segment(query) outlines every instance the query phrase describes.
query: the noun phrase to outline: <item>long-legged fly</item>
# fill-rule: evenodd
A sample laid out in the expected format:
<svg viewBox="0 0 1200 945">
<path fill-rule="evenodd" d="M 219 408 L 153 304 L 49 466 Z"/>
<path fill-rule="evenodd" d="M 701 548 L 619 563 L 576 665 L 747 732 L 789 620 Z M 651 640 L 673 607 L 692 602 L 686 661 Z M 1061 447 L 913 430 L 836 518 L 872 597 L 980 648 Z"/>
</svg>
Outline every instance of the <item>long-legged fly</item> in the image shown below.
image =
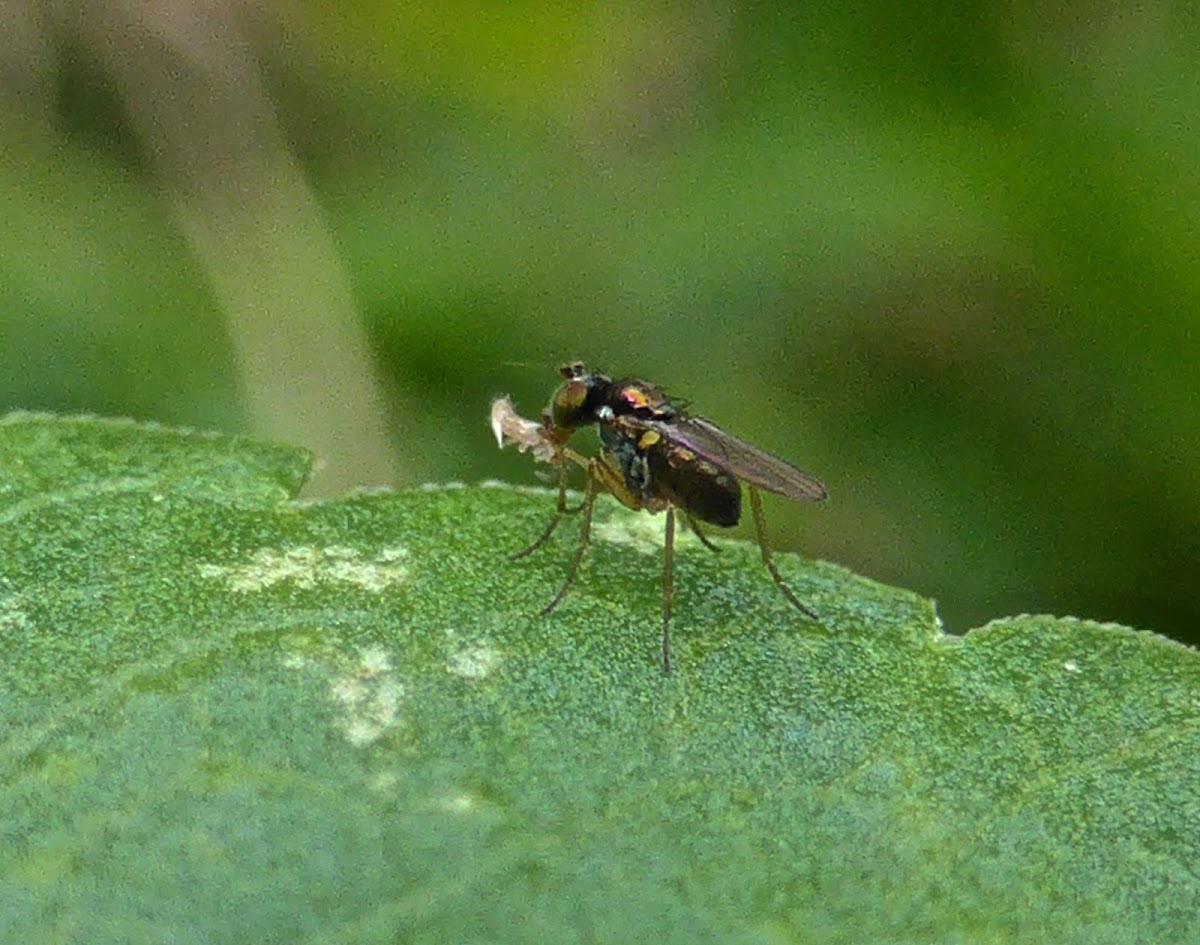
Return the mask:
<svg viewBox="0 0 1200 945">
<path fill-rule="evenodd" d="M 662 608 L 662 657 L 664 672 L 671 672 L 669 627 L 674 586 L 673 564 L 676 509 L 680 511 L 705 546 L 717 550 L 700 531 L 697 521 L 724 527 L 736 526 L 741 517 L 741 482 L 746 484 L 763 563 L 777 587 L 791 604 L 813 620 L 817 615 L 797 598 L 781 577 L 768 549 L 759 488 L 796 500 L 823 500 L 828 493 L 821 482 L 790 464 L 731 435 L 667 399 L 656 386 L 636 378 L 613 379 L 586 369 L 578 361 L 559 369 L 564 381 L 553 395 L 540 425 L 517 418 L 506 398 L 493 404 L 493 425 L 500 441 L 534 448 L 535 455 L 559 467 L 559 488 L 555 514 L 541 535 L 532 544 L 511 556 L 515 560 L 529 555 L 547 541 L 567 513 L 583 512 L 580 537 L 561 588 L 541 613 L 548 614 L 566 597 L 589 543 L 594 499 L 603 490 L 630 509 L 666 513 Z M 596 459 L 586 459 L 565 445 L 575 432 L 594 423 L 598 427 L 602 450 Z M 587 476 L 583 501 L 577 508 L 567 509 L 566 474 L 571 463 L 583 467 Z"/>
</svg>

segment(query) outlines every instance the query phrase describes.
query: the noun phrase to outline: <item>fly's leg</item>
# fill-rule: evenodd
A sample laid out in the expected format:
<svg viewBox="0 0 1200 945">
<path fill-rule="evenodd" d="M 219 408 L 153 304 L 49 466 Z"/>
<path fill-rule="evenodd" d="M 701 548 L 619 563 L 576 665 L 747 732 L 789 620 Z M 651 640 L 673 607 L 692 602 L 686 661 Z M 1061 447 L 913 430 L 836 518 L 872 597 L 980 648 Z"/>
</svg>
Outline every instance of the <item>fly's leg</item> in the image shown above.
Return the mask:
<svg viewBox="0 0 1200 945">
<path fill-rule="evenodd" d="M 573 514 L 581 509 L 582 505 L 573 509 L 568 509 L 566 503 L 567 468 L 564 462 L 559 467 L 559 487 L 555 514 L 542 533 L 533 543 L 521 550 L 509 556 L 509 560 L 518 560 L 529 555 L 548 541 L 566 514 Z"/>
<path fill-rule="evenodd" d="M 589 465 L 584 497 L 581 505 L 582 523 L 579 542 L 569 564 L 567 574 L 563 584 L 551 602 L 540 612 L 543 617 L 550 614 L 564 598 L 575 578 L 584 554 L 589 543 L 593 508 L 596 495 L 596 476 L 591 465 Z M 561 510 L 556 517 L 555 524 L 563 515 Z M 564 497 L 565 505 L 565 490 L 559 493 Z"/>
<path fill-rule="evenodd" d="M 688 525 L 691 530 L 706 548 L 715 553 L 720 553 L 721 549 L 710 541 L 704 534 L 699 527 L 695 519 L 688 513 L 684 509 L 684 513 Z"/>
<path fill-rule="evenodd" d="M 748 486 L 754 520 L 763 562 L 776 585 L 790 603 L 803 613 L 814 620 L 819 619 L 816 613 L 800 601 L 786 584 L 773 561 L 768 548 L 760 495 L 754 486 Z"/>
<path fill-rule="evenodd" d="M 673 567 L 675 522 L 673 506 L 667 505 L 666 512 L 664 550 L 663 596 L 662 601 L 663 622 L 662 627 L 662 657 L 664 674 L 670 674 L 671 668 L 669 628 L 673 593 Z"/>
<path fill-rule="evenodd" d="M 587 461 L 568 450 L 563 453 L 567 459 L 586 468 L 586 482 L 584 496 L 578 510 L 582 512 L 582 523 L 578 544 L 569 564 L 567 574 L 563 584 L 553 599 L 540 613 L 544 616 L 552 612 L 564 598 L 576 576 L 584 554 L 589 544 L 594 503 L 599 491 L 607 491 L 629 508 L 637 510 L 642 507 L 641 498 L 628 490 L 624 483 L 619 469 L 614 466 L 610 457 L 604 454 L 597 460 Z M 530 548 L 520 554 L 526 554 L 544 542 L 563 515 L 574 511 L 565 508 L 565 471 L 560 490 L 559 509 L 548 531 Z"/>
</svg>

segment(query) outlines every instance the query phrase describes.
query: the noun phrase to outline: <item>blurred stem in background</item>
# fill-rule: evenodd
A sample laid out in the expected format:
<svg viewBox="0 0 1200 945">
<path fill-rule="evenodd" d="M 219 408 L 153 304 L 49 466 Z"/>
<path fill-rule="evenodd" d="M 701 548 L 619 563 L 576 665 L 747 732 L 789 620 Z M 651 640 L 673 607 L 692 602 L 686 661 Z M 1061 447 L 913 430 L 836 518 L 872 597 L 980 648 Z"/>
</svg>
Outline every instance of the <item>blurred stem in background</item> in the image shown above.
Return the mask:
<svg viewBox="0 0 1200 945">
<path fill-rule="evenodd" d="M 58 7 L 57 25 L 73 24 L 76 42 L 111 78 L 151 171 L 164 188 L 172 210 L 220 306 L 237 363 L 252 433 L 277 442 L 304 444 L 318 457 L 308 494 L 334 495 L 354 486 L 397 483 L 402 477 L 389 432 L 388 411 L 362 322 L 333 239 L 281 129 L 260 73 L 260 63 L 245 33 L 246 8 L 241 3 L 194 0 L 148 3 L 133 0 L 93 3 L 83 1 Z M 10 35 L 9 62 L 37 63 L 50 54 L 52 19 L 17 1 L 9 12 L 21 24 L 25 56 Z"/>
</svg>

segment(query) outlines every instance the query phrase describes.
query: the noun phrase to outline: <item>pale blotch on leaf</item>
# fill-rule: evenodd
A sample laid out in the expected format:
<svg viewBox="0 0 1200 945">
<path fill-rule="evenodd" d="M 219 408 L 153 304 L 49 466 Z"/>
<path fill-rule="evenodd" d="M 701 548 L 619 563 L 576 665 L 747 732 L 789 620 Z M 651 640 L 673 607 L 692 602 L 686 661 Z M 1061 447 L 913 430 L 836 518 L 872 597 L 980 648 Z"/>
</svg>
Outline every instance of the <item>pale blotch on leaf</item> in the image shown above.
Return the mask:
<svg viewBox="0 0 1200 945">
<path fill-rule="evenodd" d="M 331 697 L 340 709 L 339 726 L 349 742 L 357 747 L 371 744 L 399 721 L 405 692 L 403 684 L 396 679 L 390 656 L 381 648 L 370 648 L 360 652 L 360 659 L 357 665 L 350 665 L 342 675 L 335 675 L 330 682 Z"/>
<path fill-rule="evenodd" d="M 448 661 L 448 669 L 452 674 L 469 679 L 481 679 L 489 676 L 500 663 L 500 654 L 493 648 L 481 645 L 477 645 L 459 651 L 453 654 Z"/>
<path fill-rule="evenodd" d="M 472 813 L 479 809 L 480 803 L 476 797 L 468 793 L 460 793 L 444 797 L 439 804 L 439 808 L 447 813 L 462 814 Z"/>
<path fill-rule="evenodd" d="M 27 629 L 30 623 L 28 615 L 21 606 L 18 598 L 14 595 L 0 597 L 0 632 L 7 630 L 17 631 Z"/>
<path fill-rule="evenodd" d="M 232 591 L 244 593 L 264 590 L 281 583 L 289 582 L 300 588 L 309 589 L 322 584 L 339 583 L 355 585 L 369 592 L 380 592 L 408 578 L 408 550 L 402 547 L 387 547 L 372 556 L 347 546 L 296 546 L 282 549 L 268 548 L 258 549 L 246 563 L 227 565 L 204 564 L 199 568 L 203 577 L 224 580 Z"/>
<path fill-rule="evenodd" d="M 329 696 L 338 709 L 337 727 L 354 747 L 363 747 L 376 741 L 402 720 L 401 712 L 406 694 L 404 683 L 397 678 L 390 654 L 382 648 L 372 647 L 358 651 L 354 659 L 330 653 L 314 658 L 296 653 L 285 654 L 283 664 L 289 668 L 314 669 L 328 676 Z"/>
<path fill-rule="evenodd" d="M 1063 663 L 1063 669 L 1070 673 L 1076 673 L 1080 672 L 1078 664 L 1074 661 L 1067 661 Z"/>
<path fill-rule="evenodd" d="M 379 794 L 389 795 L 394 793 L 401 782 L 400 772 L 389 770 L 378 773 L 369 781 L 369 788 Z"/>
<path fill-rule="evenodd" d="M 662 550 L 664 537 L 664 520 L 659 516 L 636 514 L 623 514 L 619 512 L 607 521 L 594 525 L 592 529 L 593 540 L 630 547 L 645 553 L 657 553 Z M 693 533 L 685 529 L 680 529 L 676 536 L 676 546 L 698 543 Z"/>
</svg>

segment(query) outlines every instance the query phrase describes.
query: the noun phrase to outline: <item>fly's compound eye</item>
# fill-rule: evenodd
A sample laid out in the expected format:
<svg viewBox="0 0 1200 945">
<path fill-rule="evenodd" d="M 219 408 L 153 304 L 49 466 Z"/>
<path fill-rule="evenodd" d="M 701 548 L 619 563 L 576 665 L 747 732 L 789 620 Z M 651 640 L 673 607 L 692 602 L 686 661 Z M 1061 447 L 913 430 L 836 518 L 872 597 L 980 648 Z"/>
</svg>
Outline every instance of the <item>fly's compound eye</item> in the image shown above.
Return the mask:
<svg viewBox="0 0 1200 945">
<path fill-rule="evenodd" d="M 589 386 L 581 380 L 571 380 L 560 386 L 551 399 L 550 408 L 550 418 L 553 426 L 563 428 L 572 428 L 585 425 L 593 421 L 584 409 L 589 393 Z"/>
</svg>

